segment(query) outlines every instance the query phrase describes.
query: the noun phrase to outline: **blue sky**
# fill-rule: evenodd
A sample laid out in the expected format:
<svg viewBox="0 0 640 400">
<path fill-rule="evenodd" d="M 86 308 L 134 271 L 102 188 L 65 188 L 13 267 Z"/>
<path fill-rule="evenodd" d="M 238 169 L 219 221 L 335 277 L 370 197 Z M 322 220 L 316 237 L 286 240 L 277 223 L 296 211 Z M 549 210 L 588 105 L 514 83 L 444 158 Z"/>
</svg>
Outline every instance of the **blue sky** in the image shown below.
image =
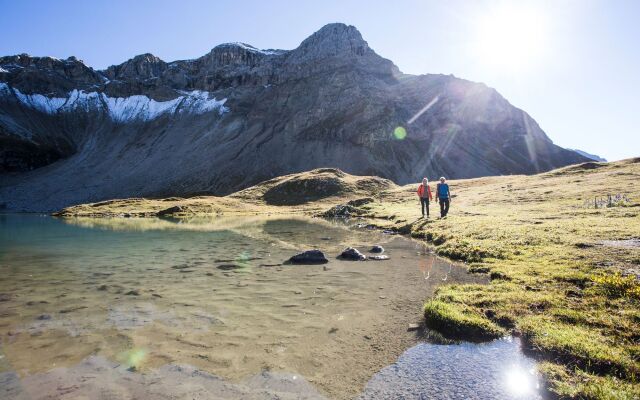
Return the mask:
<svg viewBox="0 0 640 400">
<path fill-rule="evenodd" d="M 289 1 L 130 1 L 60 1 L 0 0 L 1 55 L 25 53 L 63 58 L 74 55 L 97 70 L 122 62 L 137 54 L 150 52 L 167 61 L 199 57 L 216 45 L 225 42 L 242 41 L 260 48 L 294 49 L 303 39 L 328 22 L 342 22 L 357 26 L 374 51 L 395 62 L 405 73 L 449 73 L 494 87 L 512 103 L 528 112 L 558 145 L 581 149 L 614 160 L 640 155 L 640 1 L 635 0 L 475 1 L 369 1 L 327 0 L 315 2 Z M 505 18 L 495 17 L 506 9 L 507 20 L 517 20 L 506 28 L 516 30 L 516 36 L 494 28 L 502 25 Z M 518 48 L 510 47 L 517 39 Z"/>
</svg>

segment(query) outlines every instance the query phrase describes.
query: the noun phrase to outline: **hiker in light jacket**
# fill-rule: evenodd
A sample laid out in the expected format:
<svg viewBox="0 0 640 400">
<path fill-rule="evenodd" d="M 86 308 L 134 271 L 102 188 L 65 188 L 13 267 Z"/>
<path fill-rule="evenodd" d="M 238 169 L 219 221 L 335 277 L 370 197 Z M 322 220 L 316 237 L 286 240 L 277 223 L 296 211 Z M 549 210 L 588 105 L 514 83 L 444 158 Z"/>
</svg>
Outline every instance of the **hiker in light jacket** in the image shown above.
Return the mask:
<svg viewBox="0 0 640 400">
<path fill-rule="evenodd" d="M 429 216 L 429 202 L 432 198 L 431 191 L 428 182 L 428 178 L 424 177 L 422 183 L 418 188 L 417 193 L 420 199 L 422 214 L 422 216 L 425 216 L 425 208 L 426 212 L 427 219 Z"/>
</svg>

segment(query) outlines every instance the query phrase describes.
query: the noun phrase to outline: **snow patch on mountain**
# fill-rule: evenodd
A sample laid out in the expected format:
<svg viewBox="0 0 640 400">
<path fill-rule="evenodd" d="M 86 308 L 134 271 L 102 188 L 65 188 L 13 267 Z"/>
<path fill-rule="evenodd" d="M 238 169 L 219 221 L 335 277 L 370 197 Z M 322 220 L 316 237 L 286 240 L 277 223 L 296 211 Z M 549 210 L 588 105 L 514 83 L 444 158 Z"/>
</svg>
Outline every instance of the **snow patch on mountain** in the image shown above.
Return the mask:
<svg viewBox="0 0 640 400">
<path fill-rule="evenodd" d="M 233 43 L 228 43 L 225 45 L 237 46 L 245 50 L 266 55 L 276 55 L 281 54 L 285 52 L 284 50 L 268 49 L 259 49 L 245 43 L 239 42 L 231 42 Z"/>
<path fill-rule="evenodd" d="M 126 122 L 136 120 L 150 121 L 166 113 L 181 113 L 202 114 L 216 111 L 221 115 L 230 110 L 224 106 L 226 99 L 218 100 L 210 97 L 209 92 L 197 90 L 180 92 L 181 96 L 167 101 L 157 101 L 144 95 L 137 95 L 126 97 L 110 97 L 103 93 L 74 90 L 70 92 L 67 97 L 50 97 L 40 94 L 24 94 L 18 89 L 9 87 L 6 83 L 0 82 L 0 96 L 8 96 L 13 94 L 20 102 L 26 106 L 48 114 L 52 114 L 82 110 L 87 112 L 91 110 L 104 111 L 116 122 Z"/>
</svg>

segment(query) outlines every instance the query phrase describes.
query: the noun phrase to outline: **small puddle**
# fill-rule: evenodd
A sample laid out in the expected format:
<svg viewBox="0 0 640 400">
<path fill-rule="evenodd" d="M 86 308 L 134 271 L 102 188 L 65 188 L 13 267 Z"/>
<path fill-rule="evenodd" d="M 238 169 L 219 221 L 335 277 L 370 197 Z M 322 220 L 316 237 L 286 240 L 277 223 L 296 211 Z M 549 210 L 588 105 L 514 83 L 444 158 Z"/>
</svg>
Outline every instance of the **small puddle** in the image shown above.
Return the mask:
<svg viewBox="0 0 640 400">
<path fill-rule="evenodd" d="M 396 362 L 374 375 L 367 385 L 360 399 L 450 399 L 537 400 L 542 398 L 539 379 L 537 375 L 535 362 L 522 353 L 519 339 L 509 337 L 482 344 L 467 343 L 444 345 L 421 343 L 407 350 Z"/>
</svg>

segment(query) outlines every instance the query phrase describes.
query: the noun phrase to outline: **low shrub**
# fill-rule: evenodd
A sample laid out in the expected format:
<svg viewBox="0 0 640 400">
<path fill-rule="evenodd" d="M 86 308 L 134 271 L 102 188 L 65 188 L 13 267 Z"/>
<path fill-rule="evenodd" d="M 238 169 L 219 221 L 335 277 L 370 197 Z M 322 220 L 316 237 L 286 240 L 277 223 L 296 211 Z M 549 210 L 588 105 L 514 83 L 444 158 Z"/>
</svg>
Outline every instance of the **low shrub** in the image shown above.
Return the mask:
<svg viewBox="0 0 640 400">
<path fill-rule="evenodd" d="M 634 275 L 629 275 L 625 276 L 617 272 L 613 274 L 608 274 L 594 275 L 592 278 L 593 282 L 597 285 L 596 287 L 605 293 L 609 298 L 617 298 L 622 297 L 629 298 L 640 299 L 640 283 Z"/>
</svg>

